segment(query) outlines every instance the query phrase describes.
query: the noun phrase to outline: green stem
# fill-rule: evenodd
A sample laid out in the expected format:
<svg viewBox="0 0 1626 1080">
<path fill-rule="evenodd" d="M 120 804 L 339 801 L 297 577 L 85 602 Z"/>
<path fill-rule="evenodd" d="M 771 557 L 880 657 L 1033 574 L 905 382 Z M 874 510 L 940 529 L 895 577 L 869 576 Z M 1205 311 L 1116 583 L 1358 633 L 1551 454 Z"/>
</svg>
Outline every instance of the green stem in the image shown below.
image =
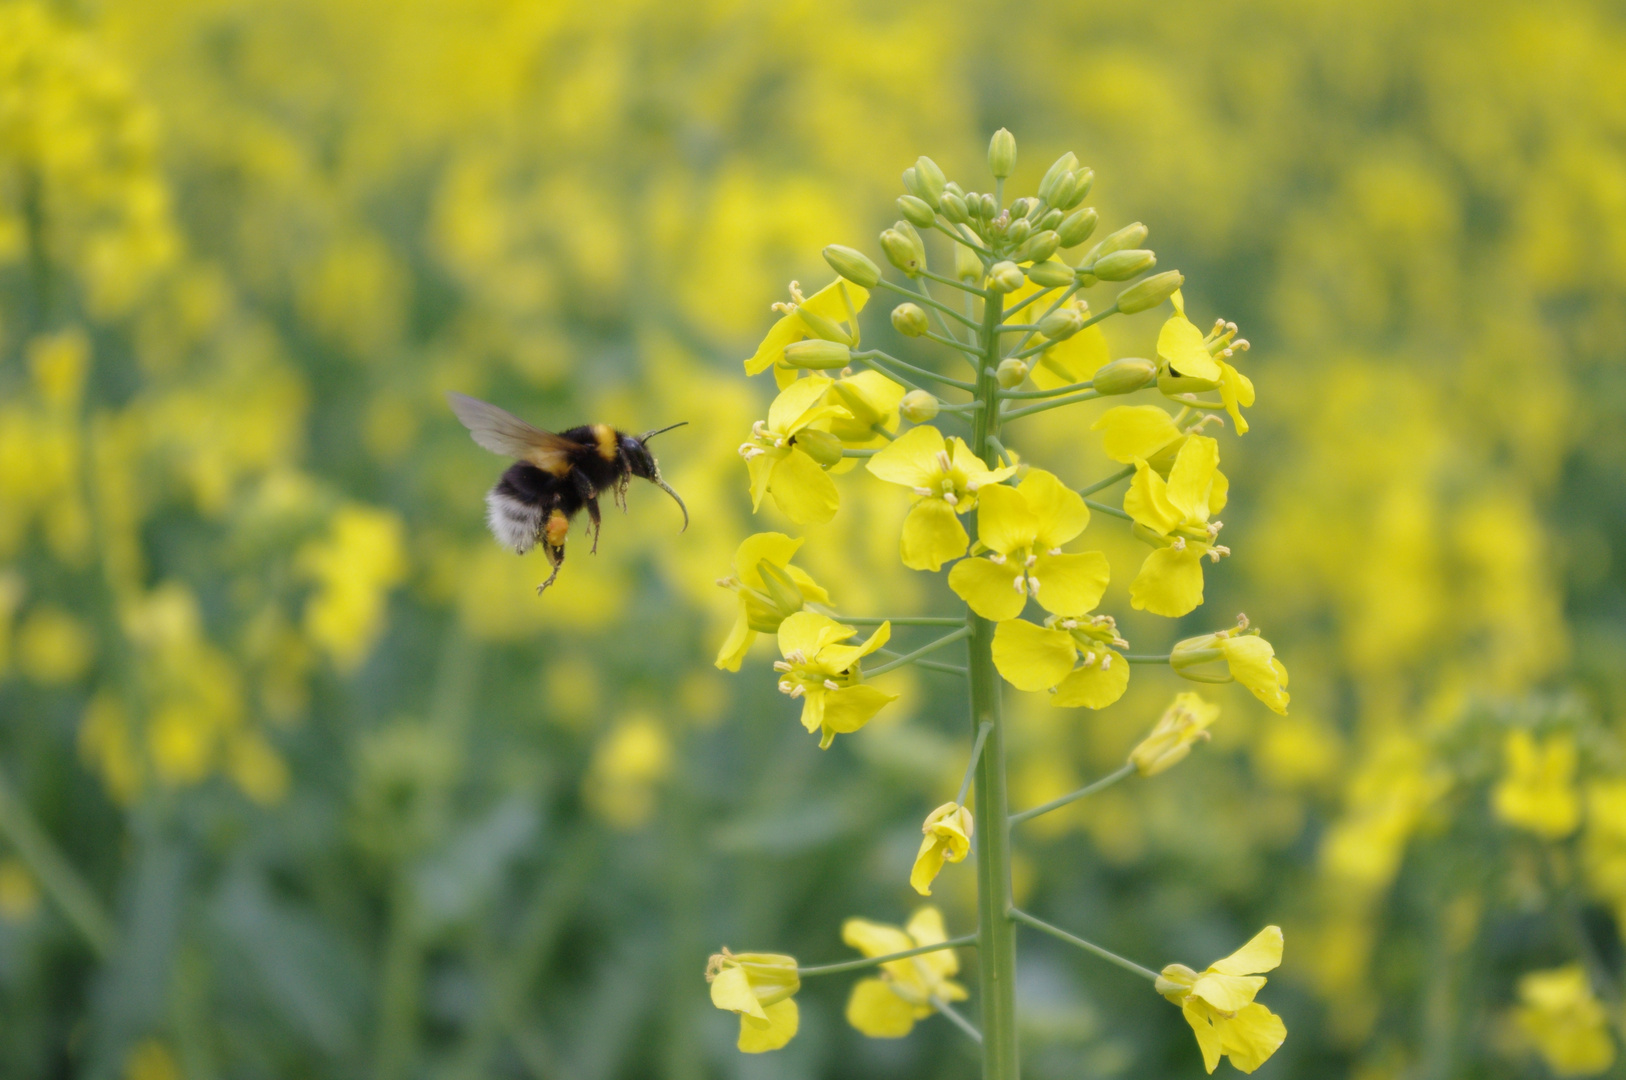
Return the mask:
<svg viewBox="0 0 1626 1080">
<path fill-rule="evenodd" d="M 910 389 L 917 390 L 927 393 L 934 393 L 918 383 L 888 368 L 878 361 L 861 354 L 853 354 L 853 360 L 894 380 L 901 383 Z"/>
<path fill-rule="evenodd" d="M 984 1042 L 981 1034 L 966 1018 L 961 1015 L 943 999 L 937 996 L 932 996 L 929 1000 L 933 1006 L 971 1039 L 980 1046 Z"/>
<path fill-rule="evenodd" d="M 975 731 L 988 724 L 986 741 L 976 768 L 975 791 L 979 826 L 975 832 L 979 946 L 978 969 L 984 1045 L 982 1080 L 1019 1080 L 1015 986 L 1015 931 L 1007 913 L 1012 909 L 1010 838 L 1003 722 L 1001 712 L 1001 683 L 991 655 L 995 624 L 968 611 L 971 634 L 969 648 L 971 722 Z M 971 448 L 991 469 L 999 466 L 990 440 L 998 438 L 1001 420 L 997 407 L 998 384 L 994 374 L 1001 359 L 999 326 L 1003 319 L 1004 295 L 996 294 L 985 298 L 980 342 L 984 350 L 975 393 L 986 405 L 974 417 Z"/>
<path fill-rule="evenodd" d="M 1083 390 L 1093 389 L 1093 380 L 1066 385 L 1047 390 L 1027 391 L 1002 390 L 999 396 L 1004 400 L 1039 399 L 1050 398 Z"/>
<path fill-rule="evenodd" d="M 913 662 L 915 666 L 924 669 L 938 672 L 963 676 L 968 673 L 968 669 L 963 666 L 922 659 L 918 659 Z M 905 655 L 894 650 L 883 648 L 876 650 L 876 655 L 891 658 L 898 658 Z"/>
<path fill-rule="evenodd" d="M 1057 287 L 1052 286 L 1041 289 L 1006 309 L 1004 313 L 1007 317 L 1045 297 Z M 1000 332 L 1031 331 L 1037 330 L 1037 321 L 1032 324 L 1003 324 Z"/>
<path fill-rule="evenodd" d="M 1035 324 L 1040 323 L 1047 317 L 1055 312 L 1064 304 L 1081 288 L 1075 280 L 1051 305 L 1048 309 L 1037 318 L 1033 320 Z M 1033 330 L 1026 333 L 1020 342 L 1016 346 L 1018 350 L 1025 348 L 1037 331 Z"/>
<path fill-rule="evenodd" d="M 1086 319 L 1080 327 L 1080 331 L 1098 323 L 1110 316 L 1117 313 L 1117 301 L 1101 312 Z M 1050 346 L 1052 342 L 1047 341 L 1040 344 L 1021 348 L 1020 346 L 1026 344 L 1027 338 L 1024 338 L 1023 342 L 1019 344 L 1019 350 L 1010 355 L 1016 358 L 1023 358 L 1034 353 L 1042 351 Z M 1031 332 L 1028 337 L 1032 337 Z"/>
<path fill-rule="evenodd" d="M 423 975 L 419 942 L 417 910 L 410 877 L 404 865 L 395 868 L 379 982 L 378 1021 L 374 1075 L 377 1080 L 398 1080 L 408 1075 L 415 1057 L 417 1038 L 417 1019 Z"/>
<path fill-rule="evenodd" d="M 883 278 L 878 282 L 877 287 L 891 291 L 910 300 L 919 300 L 957 320 L 969 328 L 978 329 L 978 324 L 970 318 L 926 294 L 905 288 Z"/>
<path fill-rule="evenodd" d="M 958 617 L 884 617 L 880 616 L 864 617 L 827 613 L 827 617 L 844 624 L 856 626 L 876 626 L 886 623 L 896 626 L 921 626 L 962 627 L 966 625 L 966 619 Z"/>
<path fill-rule="evenodd" d="M 1157 664 L 1165 664 L 1170 662 L 1172 654 L 1124 654 L 1123 659 L 1130 663 Z"/>
<path fill-rule="evenodd" d="M 968 294 L 986 299 L 988 295 L 987 290 L 975 286 L 971 286 L 954 278 L 948 277 L 926 270 L 922 269 L 919 276 L 959 290 Z"/>
<path fill-rule="evenodd" d="M 889 962 L 928 953 L 965 946 L 978 946 L 978 934 L 969 934 L 932 944 L 924 945 L 911 949 L 883 955 L 821 965 L 797 968 L 797 974 L 802 977 L 841 973 L 880 965 Z"/>
<path fill-rule="evenodd" d="M 855 458 L 868 458 L 874 456 L 879 453 L 882 448 L 843 448 L 842 453 L 842 457 Z"/>
<path fill-rule="evenodd" d="M 114 947 L 116 936 L 115 926 L 95 895 L 13 791 L 8 781 L 0 776 L 0 832 L 11 844 L 48 895 L 99 958 L 106 959 Z"/>
<path fill-rule="evenodd" d="M 1006 411 L 1001 420 L 1011 420 L 1031 415 L 1100 397 L 1099 393 L 1092 389 L 1072 394 L 1024 407 Z"/>
<path fill-rule="evenodd" d="M 939 221 L 934 221 L 933 227 L 948 236 L 956 242 L 968 247 L 986 259 L 992 259 L 993 253 L 982 245 L 976 243 L 957 230 L 945 226 Z"/>
<path fill-rule="evenodd" d="M 1078 493 L 1083 496 L 1088 496 L 1133 475 L 1136 467 L 1131 465 L 1085 488 L 1079 489 Z"/>
<path fill-rule="evenodd" d="M 1019 909 L 1011 908 L 1010 915 L 1012 919 L 1023 923 L 1093 954 L 1128 971 L 1155 982 L 1159 978 L 1158 973 L 1133 962 L 1087 940 L 1080 938 L 1041 920 Z"/>
<path fill-rule="evenodd" d="M 879 666 L 864 674 L 868 677 L 873 677 L 899 668 L 943 647 L 968 637 L 972 632 L 968 626 L 958 630 L 934 641 L 914 651 Z"/>
<path fill-rule="evenodd" d="M 1127 521 L 1133 521 L 1132 516 L 1121 509 L 1089 499 L 1085 499 L 1086 505 L 1092 509 Z"/>
<path fill-rule="evenodd" d="M 903 361 L 878 350 L 871 350 L 864 353 L 853 354 L 853 359 L 878 362 L 888 367 L 894 367 L 911 373 L 919 377 L 934 380 L 945 385 L 968 391 L 974 390 L 973 384 L 938 373 Z"/>
<path fill-rule="evenodd" d="M 969 789 L 987 737 L 994 725 L 985 722 L 979 726 L 977 734 L 963 779 L 955 800 L 956 805 L 963 806 Z"/>
<path fill-rule="evenodd" d="M 1010 821 L 1012 825 L 1022 822 L 1060 808 L 1112 785 L 1127 777 L 1135 770 L 1135 766 L 1131 763 L 1125 765 L 1116 771 L 1080 789 L 1041 805 L 1011 816 Z"/>
<path fill-rule="evenodd" d="M 955 349 L 969 357 L 975 358 L 980 355 L 980 351 L 955 339 L 938 334 L 928 330 L 922 336 L 926 338 Z"/>
<path fill-rule="evenodd" d="M 998 439 L 990 436 L 988 442 L 1003 465 L 1008 465 L 1014 463 L 1014 457 L 1003 445 Z"/>
<path fill-rule="evenodd" d="M 942 311 L 933 306 L 932 312 L 947 339 L 956 343 L 956 347 L 960 347 L 958 337 L 948 323 L 947 318 Z M 934 301 L 926 281 L 918 278 L 915 282 L 917 290 L 923 298 L 930 302 Z"/>
</svg>

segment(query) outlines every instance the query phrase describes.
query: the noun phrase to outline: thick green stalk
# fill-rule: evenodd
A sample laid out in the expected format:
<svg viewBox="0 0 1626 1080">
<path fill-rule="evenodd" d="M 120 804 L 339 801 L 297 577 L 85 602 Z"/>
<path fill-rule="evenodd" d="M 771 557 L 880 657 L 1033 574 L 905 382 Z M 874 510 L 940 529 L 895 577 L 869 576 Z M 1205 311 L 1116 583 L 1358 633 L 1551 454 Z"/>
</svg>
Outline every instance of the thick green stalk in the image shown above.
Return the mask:
<svg viewBox="0 0 1626 1080">
<path fill-rule="evenodd" d="M 972 732 L 977 732 L 984 723 L 990 726 L 976 771 L 975 833 L 979 928 L 978 969 L 982 1019 L 984 1080 L 1019 1080 L 1015 998 L 1015 928 L 1008 912 L 1012 909 L 1010 835 L 1000 683 L 991 652 L 995 623 L 970 613 L 969 660 Z M 994 374 L 1001 360 L 998 329 L 1003 317 L 1003 294 L 991 293 L 985 299 L 980 341 L 983 351 L 975 394 L 986 405 L 975 414 L 971 447 L 991 469 L 999 466 L 992 441 L 998 434 L 998 385 Z"/>
</svg>

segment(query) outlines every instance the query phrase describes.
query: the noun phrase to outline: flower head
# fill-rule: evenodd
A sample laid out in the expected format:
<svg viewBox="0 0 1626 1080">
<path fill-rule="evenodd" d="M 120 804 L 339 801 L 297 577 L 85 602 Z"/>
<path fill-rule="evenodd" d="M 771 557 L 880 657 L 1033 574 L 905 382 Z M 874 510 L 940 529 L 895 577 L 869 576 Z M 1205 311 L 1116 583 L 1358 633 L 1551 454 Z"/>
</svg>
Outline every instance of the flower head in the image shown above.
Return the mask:
<svg viewBox="0 0 1626 1080">
<path fill-rule="evenodd" d="M 1042 627 L 1018 618 L 997 624 L 992 645 L 993 660 L 1001 675 L 1016 688 L 1029 691 L 1052 690 L 1052 706 L 1104 708 L 1120 698 L 1129 684 L 1129 666 L 1119 651 L 1129 646 L 1120 636 L 1114 619 L 1108 615 L 1070 614 L 1049 616 Z"/>
<path fill-rule="evenodd" d="M 817 613 L 802 611 L 783 620 L 777 632 L 778 643 L 784 659 L 773 666 L 780 673 L 779 690 L 794 698 L 803 698 L 802 723 L 807 730 L 821 732 L 820 749 L 828 748 L 837 733 L 850 733 L 863 727 L 881 708 L 898 697 L 864 683 L 860 660 L 883 646 L 890 637 L 890 623 L 883 623 L 860 645 L 841 644 L 856 634 L 856 630 Z"/>
<path fill-rule="evenodd" d="M 946 440 L 934 426 L 916 426 L 868 460 L 867 469 L 882 480 L 910 488 L 919 497 L 904 523 L 899 551 L 904 564 L 913 569 L 938 571 L 943 563 L 964 554 L 970 538 L 956 516 L 976 508 L 979 490 L 998 483 L 1015 473 L 1015 465 L 990 470 L 959 437 Z"/>
<path fill-rule="evenodd" d="M 877 1038 L 899 1038 L 908 1034 L 917 1020 L 930 1016 L 936 1009 L 934 1001 L 962 1001 L 968 996 L 965 988 L 950 978 L 959 972 L 957 956 L 950 948 L 883 963 L 880 977 L 864 979 L 855 984 L 845 1013 L 849 1022 L 863 1034 Z M 918 908 L 904 929 L 853 917 L 843 924 L 842 941 L 869 957 L 881 956 L 947 940 L 941 913 L 933 906 Z"/>
<path fill-rule="evenodd" d="M 1607 1013 L 1594 994 L 1585 972 L 1579 963 L 1557 968 L 1526 973 L 1518 982 L 1519 1005 L 1514 1014 L 1518 1027 L 1533 1043 L 1552 1071 L 1559 1076 L 1586 1076 L 1603 1072 L 1614 1063 L 1615 1047 L 1610 1036 Z"/>
<path fill-rule="evenodd" d="M 840 407 L 846 414 L 836 413 L 830 419 L 829 430 L 845 447 L 883 446 L 888 438 L 883 432 L 893 432 L 899 424 L 899 409 L 906 392 L 905 387 L 873 370 L 840 377 L 833 382 L 825 399 L 827 404 Z"/>
<path fill-rule="evenodd" d="M 1140 775 L 1150 777 L 1170 768 L 1186 757 L 1194 743 L 1210 739 L 1208 728 L 1219 715 L 1219 706 L 1207 702 L 1194 692 L 1183 692 L 1178 695 L 1159 720 L 1150 734 L 1137 745 L 1129 756 L 1129 762 L 1135 765 Z"/>
<path fill-rule="evenodd" d="M 719 585 L 734 591 L 740 604 L 737 618 L 715 661 L 715 667 L 738 672 L 743 657 L 759 633 L 775 633 L 786 617 L 802 610 L 806 601 L 829 602 L 828 593 L 800 568 L 790 565 L 790 560 L 804 541 L 778 532 L 766 532 L 747 537 L 738 547 L 733 563 L 734 575 L 718 580 Z"/>
<path fill-rule="evenodd" d="M 1098 552 L 1067 554 L 1060 547 L 1078 536 L 1088 524 L 1089 512 L 1082 498 L 1047 471 L 1032 469 L 1017 487 L 998 485 L 983 488 L 978 508 L 978 538 L 970 558 L 957 563 L 949 573 L 949 585 L 980 616 L 997 621 L 1017 618 L 1031 595 L 1047 610 L 1058 613 L 1090 610 L 1098 603 L 1110 577 L 1106 557 Z"/>
<path fill-rule="evenodd" d="M 778 507 L 796 524 L 825 523 L 833 517 L 839 504 L 837 489 L 825 470 L 841 461 L 840 442 L 827 430 L 833 421 L 852 417 L 846 409 L 824 401 L 833 381 L 827 376 L 814 375 L 791 384 L 772 401 L 766 421 L 759 421 L 753 426 L 751 439 L 740 446 L 740 453 L 747 463 L 754 511 L 760 508 L 763 496 L 771 492 Z"/>
<path fill-rule="evenodd" d="M 1246 616 L 1240 616 L 1236 628 L 1183 640 L 1173 647 L 1170 662 L 1177 674 L 1192 681 L 1213 683 L 1240 682 L 1273 711 L 1285 716 L 1290 697 L 1287 691 L 1288 673 L 1284 665 L 1275 657 L 1273 647 L 1255 631 L 1249 633 Z M 1223 673 L 1212 669 L 1213 664 L 1223 661 L 1226 669 Z"/>
<path fill-rule="evenodd" d="M 789 285 L 790 301 L 773 304 L 773 310 L 781 314 L 752 356 L 744 362 L 747 375 L 755 375 L 772 367 L 779 386 L 784 388 L 797 379 L 800 371 L 784 362 L 784 347 L 811 337 L 840 341 L 851 346 L 858 343 L 857 312 L 862 310 L 868 298 L 868 290 L 839 278 L 808 297 L 804 297 L 797 281 Z"/>
<path fill-rule="evenodd" d="M 924 837 L 911 873 L 910 884 L 922 896 L 930 895 L 932 883 L 946 862 L 959 863 L 969 854 L 973 825 L 972 814 L 968 809 L 954 802 L 948 802 L 937 808 L 926 818 L 922 828 Z"/>
<path fill-rule="evenodd" d="M 1238 327 L 1219 319 L 1207 336 L 1185 317 L 1182 293 L 1177 290 L 1171 297 L 1176 312 L 1165 323 L 1159 335 L 1157 350 L 1164 367 L 1164 377 L 1159 381 L 1166 391 L 1176 393 L 1217 389 L 1239 435 L 1250 430 L 1240 408 L 1254 404 L 1255 392 L 1251 381 L 1228 362 L 1237 352 L 1248 350 L 1246 339 L 1237 339 Z"/>
<path fill-rule="evenodd" d="M 737 1013 L 740 1017 L 739 1049 L 750 1054 L 782 1048 L 797 1033 L 799 1022 L 798 1008 L 792 997 L 801 986 L 795 958 L 786 954 L 754 953 L 734 954 L 726 948 L 709 958 L 705 974 L 713 1004 L 720 1009 Z"/>
<path fill-rule="evenodd" d="M 1556 733 L 1538 744 L 1530 732 L 1518 728 L 1508 733 L 1504 745 L 1506 772 L 1492 792 L 1492 804 L 1497 818 L 1549 840 L 1562 839 L 1575 831 L 1580 821 L 1580 798 L 1575 786 L 1577 750 L 1573 737 L 1564 733 Z"/>
<path fill-rule="evenodd" d="M 1174 460 L 1166 480 L 1144 459 L 1136 459 L 1136 473 L 1123 505 L 1138 527 L 1137 533 L 1158 545 L 1147 557 L 1130 590 L 1132 606 L 1172 618 L 1187 614 L 1203 602 L 1202 558 L 1206 555 L 1215 561 L 1229 553 L 1229 549 L 1214 542 L 1222 525 L 1209 519 L 1225 505 L 1228 483 L 1218 468 L 1218 445 L 1214 438 L 1187 436 Z"/>
<path fill-rule="evenodd" d="M 1240 949 L 1199 973 L 1181 963 L 1165 966 L 1156 983 L 1156 991 L 1179 1007 L 1195 1034 L 1208 1072 L 1213 1073 L 1222 1056 L 1229 1056 L 1234 1067 L 1250 1074 L 1274 1053 L 1285 1038 L 1286 1030 L 1281 1018 L 1253 999 L 1267 981 L 1262 973 L 1274 970 L 1281 962 L 1284 941 L 1280 927 L 1268 926 Z"/>
</svg>

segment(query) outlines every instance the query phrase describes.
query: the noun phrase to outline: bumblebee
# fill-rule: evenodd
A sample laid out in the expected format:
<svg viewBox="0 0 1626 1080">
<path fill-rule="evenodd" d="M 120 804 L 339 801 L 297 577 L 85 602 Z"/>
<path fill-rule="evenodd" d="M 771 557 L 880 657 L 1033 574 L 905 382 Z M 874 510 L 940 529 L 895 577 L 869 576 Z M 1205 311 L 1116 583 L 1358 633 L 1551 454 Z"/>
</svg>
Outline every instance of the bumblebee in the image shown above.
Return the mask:
<svg viewBox="0 0 1626 1080">
<path fill-rule="evenodd" d="M 595 554 L 601 525 L 599 495 L 608 490 L 624 511 L 627 487 L 632 477 L 644 478 L 668 493 L 683 511 L 683 529 L 688 528 L 688 513 L 681 498 L 660 476 L 658 463 L 647 447 L 648 440 L 685 422 L 633 436 L 603 424 L 582 425 L 557 434 L 539 429 L 494 405 L 453 391 L 445 395 L 452 409 L 478 445 L 498 455 L 515 459 L 486 496 L 487 524 L 499 543 L 521 555 L 540 544 L 551 567 L 551 574 L 537 589 L 538 595 L 555 582 L 565 557 L 565 542 L 571 521 L 584 507 L 589 515 Z"/>
</svg>

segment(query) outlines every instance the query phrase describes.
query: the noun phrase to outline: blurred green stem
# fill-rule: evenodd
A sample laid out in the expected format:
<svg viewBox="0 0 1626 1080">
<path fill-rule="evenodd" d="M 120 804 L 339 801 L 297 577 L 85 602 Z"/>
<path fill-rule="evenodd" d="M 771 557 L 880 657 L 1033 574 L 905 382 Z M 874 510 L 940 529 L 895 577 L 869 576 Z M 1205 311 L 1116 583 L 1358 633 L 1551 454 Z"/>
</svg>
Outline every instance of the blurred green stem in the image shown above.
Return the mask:
<svg viewBox="0 0 1626 1080">
<path fill-rule="evenodd" d="M 1114 953 L 1104 948 L 1045 922 L 1019 909 L 1012 908 L 1010 912 L 1011 918 L 1091 953 L 1104 960 L 1126 970 L 1155 982 L 1158 977 L 1158 973 Z"/>
<path fill-rule="evenodd" d="M 895 669 L 915 661 L 921 657 L 971 635 L 973 631 L 969 628 L 962 628 L 898 658 L 880 665 L 865 674 L 869 676 L 875 676 Z"/>
<path fill-rule="evenodd" d="M 113 923 L 98 899 L 16 795 L 7 779 L 0 774 L 0 832 L 10 843 L 49 896 L 100 959 L 106 960 L 115 944 L 116 934 Z"/>
<path fill-rule="evenodd" d="M 422 973 L 417 927 L 416 904 L 408 866 L 395 867 L 378 995 L 378 1024 L 375 1069 L 375 1080 L 400 1080 L 407 1075 L 414 1056 Z"/>
<path fill-rule="evenodd" d="M 1012 825 L 1022 822 L 1060 808 L 1119 782 L 1135 771 L 1135 766 L 1131 763 L 1127 763 L 1118 770 L 1086 786 L 1036 807 L 1011 816 L 1010 821 Z"/>
<path fill-rule="evenodd" d="M 842 973 L 866 968 L 927 953 L 941 951 L 958 947 L 978 944 L 978 935 L 970 934 L 935 943 L 893 953 L 822 965 L 798 967 L 797 974 L 802 977 Z"/>
<path fill-rule="evenodd" d="M 1078 493 L 1083 496 L 1087 496 L 1101 490 L 1133 475 L 1135 471 L 1135 466 L 1131 465 L 1093 484 L 1079 490 Z"/>
<path fill-rule="evenodd" d="M 1099 397 L 1099 393 L 1091 389 L 1041 402 L 1037 404 L 1009 410 L 1003 414 L 1002 419 L 1007 420 L 1017 419 Z"/>
</svg>

